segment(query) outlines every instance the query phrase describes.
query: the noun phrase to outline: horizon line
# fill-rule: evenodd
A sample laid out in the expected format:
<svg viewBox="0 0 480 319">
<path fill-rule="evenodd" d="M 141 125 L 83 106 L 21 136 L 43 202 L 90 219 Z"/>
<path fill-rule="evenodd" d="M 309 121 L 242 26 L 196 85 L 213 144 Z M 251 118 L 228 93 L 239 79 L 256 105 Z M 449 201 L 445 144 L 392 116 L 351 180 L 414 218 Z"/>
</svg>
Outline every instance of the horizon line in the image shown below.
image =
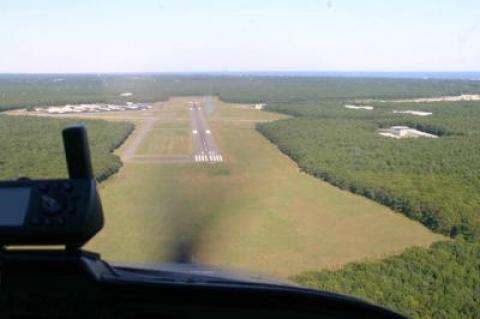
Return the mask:
<svg viewBox="0 0 480 319">
<path fill-rule="evenodd" d="M 185 70 L 169 71 L 101 71 L 103 72 L 95 71 L 91 71 L 79 72 L 75 71 L 65 72 L 4 72 L 0 71 L 0 75 L 107 75 L 150 74 L 154 75 L 155 74 L 241 74 L 264 73 L 275 73 L 279 74 L 294 73 L 309 73 L 342 74 L 351 73 L 360 74 L 364 74 L 368 73 L 373 74 L 384 74 L 388 73 L 405 74 L 411 73 L 430 74 L 444 74 L 467 73 L 480 73 L 480 70 L 406 70 L 328 70 L 263 70 L 259 69 L 260 70 L 195 70 L 189 71 Z"/>
</svg>

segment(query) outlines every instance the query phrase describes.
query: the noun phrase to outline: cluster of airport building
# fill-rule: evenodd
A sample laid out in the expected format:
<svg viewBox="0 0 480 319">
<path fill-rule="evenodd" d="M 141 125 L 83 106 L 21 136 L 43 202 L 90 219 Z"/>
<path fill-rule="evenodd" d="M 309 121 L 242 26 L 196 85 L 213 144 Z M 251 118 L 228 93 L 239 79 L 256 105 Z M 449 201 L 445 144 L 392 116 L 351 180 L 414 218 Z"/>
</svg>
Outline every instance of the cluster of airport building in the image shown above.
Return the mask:
<svg viewBox="0 0 480 319">
<path fill-rule="evenodd" d="M 396 99 L 387 100 L 381 99 L 362 99 L 354 100 L 353 102 L 358 104 L 375 102 L 386 103 L 406 103 L 410 102 L 415 103 L 420 103 L 443 102 L 447 102 L 470 101 L 480 101 L 480 94 L 460 94 L 462 95 L 448 96 L 428 97 L 418 98 Z"/>
<path fill-rule="evenodd" d="M 480 95 L 476 94 L 461 94 L 463 95 L 453 96 L 444 96 L 428 98 L 405 99 L 393 100 L 381 100 L 378 102 L 394 102 L 398 103 L 411 102 L 420 103 L 427 102 L 425 103 L 432 102 L 442 102 L 449 101 L 453 102 L 462 101 L 480 101 Z"/>
<path fill-rule="evenodd" d="M 420 116 L 428 116 L 434 114 L 431 112 L 420 111 L 410 110 L 393 110 L 392 113 L 397 114 L 410 114 Z M 348 104 L 343 106 L 346 108 L 351 109 L 357 109 L 368 110 L 370 111 L 374 109 L 374 107 L 373 106 L 361 105 L 350 105 Z"/>
<path fill-rule="evenodd" d="M 64 106 L 60 106 L 40 107 L 34 108 L 35 112 L 51 114 L 59 114 L 82 113 L 94 113 L 103 112 L 126 111 L 138 111 L 150 109 L 151 105 L 144 103 L 136 103 L 128 102 L 124 105 L 112 104 L 84 104 L 72 105 L 68 104 Z"/>
</svg>

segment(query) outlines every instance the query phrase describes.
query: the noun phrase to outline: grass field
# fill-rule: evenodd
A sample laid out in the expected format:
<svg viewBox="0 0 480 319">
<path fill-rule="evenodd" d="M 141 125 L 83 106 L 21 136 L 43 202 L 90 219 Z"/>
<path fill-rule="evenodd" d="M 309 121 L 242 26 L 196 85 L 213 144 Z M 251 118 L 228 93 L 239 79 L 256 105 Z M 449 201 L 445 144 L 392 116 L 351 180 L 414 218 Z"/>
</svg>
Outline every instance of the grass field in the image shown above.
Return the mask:
<svg viewBox="0 0 480 319">
<path fill-rule="evenodd" d="M 142 142 L 138 149 L 138 155 L 189 155 L 191 152 L 191 142 L 190 123 L 188 115 L 184 109 L 185 105 L 178 105 L 174 102 L 167 105 L 160 104 L 156 104 L 151 115 L 157 119 L 151 131 Z"/>
<path fill-rule="evenodd" d="M 190 130 L 186 129 L 170 128 L 160 128 L 156 127 L 151 132 L 139 147 L 138 154 L 143 155 L 161 154 L 163 155 L 190 154 L 191 144 Z"/>
<path fill-rule="evenodd" d="M 224 163 L 214 165 L 195 163 L 172 164 L 160 163 L 126 163 L 119 173 L 100 186 L 106 218 L 106 227 L 86 248 L 100 252 L 107 260 L 119 262 L 150 263 L 175 259 L 178 248 L 193 255 L 193 259 L 198 262 L 257 271 L 285 278 L 304 271 L 325 268 L 338 268 L 346 263 L 367 258 L 376 258 L 399 252 L 409 246 L 425 246 L 445 238 L 431 232 L 421 225 L 374 202 L 338 189 L 308 175 L 301 173 L 295 163 L 281 153 L 255 130 L 255 121 L 273 120 L 283 117 L 282 115 L 235 107 L 216 100 L 215 110 L 209 117 L 210 126 L 225 159 Z M 154 117 L 163 125 L 182 132 L 185 128 L 174 126 L 180 123 L 188 123 L 187 102 L 192 98 L 175 98 L 148 111 L 132 115 L 132 121 L 141 126 L 142 117 Z M 169 130 L 155 127 L 149 133 L 139 151 L 158 152 L 174 152 L 165 145 Z M 186 143 L 178 142 L 173 149 Z M 119 151 L 128 146 L 128 142 Z"/>
</svg>

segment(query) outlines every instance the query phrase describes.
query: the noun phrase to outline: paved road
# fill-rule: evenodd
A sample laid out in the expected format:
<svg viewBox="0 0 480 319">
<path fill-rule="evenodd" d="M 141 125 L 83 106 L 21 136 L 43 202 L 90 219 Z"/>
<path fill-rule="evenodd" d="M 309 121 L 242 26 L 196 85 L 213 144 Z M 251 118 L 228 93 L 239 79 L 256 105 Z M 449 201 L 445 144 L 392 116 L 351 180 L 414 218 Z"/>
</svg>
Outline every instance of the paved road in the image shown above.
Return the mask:
<svg viewBox="0 0 480 319">
<path fill-rule="evenodd" d="M 204 96 L 203 100 L 204 110 L 207 115 L 211 114 L 215 109 L 215 106 L 213 101 L 213 97 L 211 96 Z"/>
<path fill-rule="evenodd" d="M 122 162 L 127 162 L 131 161 L 136 154 L 138 148 L 141 143 L 149 133 L 153 127 L 156 121 L 156 118 L 147 118 L 137 130 L 137 132 L 134 131 L 132 139 L 125 147 L 121 156 Z"/>
<path fill-rule="evenodd" d="M 213 135 L 208 126 L 203 108 L 198 102 L 195 101 L 189 105 L 189 109 L 191 121 L 191 125 L 193 141 L 193 158 L 195 162 L 208 162 L 213 163 L 218 162 L 222 162 L 223 158 L 216 143 Z"/>
</svg>

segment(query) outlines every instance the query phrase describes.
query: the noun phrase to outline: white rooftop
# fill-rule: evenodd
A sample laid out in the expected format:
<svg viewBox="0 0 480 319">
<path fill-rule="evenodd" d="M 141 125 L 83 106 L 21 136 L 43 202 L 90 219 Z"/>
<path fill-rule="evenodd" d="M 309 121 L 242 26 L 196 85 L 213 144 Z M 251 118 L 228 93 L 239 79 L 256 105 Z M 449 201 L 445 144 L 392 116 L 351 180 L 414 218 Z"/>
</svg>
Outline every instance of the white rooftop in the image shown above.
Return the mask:
<svg viewBox="0 0 480 319">
<path fill-rule="evenodd" d="M 411 128 L 407 126 L 392 126 L 392 127 L 385 129 L 379 129 L 377 133 L 383 136 L 399 139 L 402 138 L 416 138 L 420 137 L 433 138 L 437 138 L 438 136 L 428 133 L 420 131 L 416 129 Z"/>
<path fill-rule="evenodd" d="M 393 110 L 393 113 L 398 114 L 410 114 L 420 116 L 428 116 L 434 114 L 431 112 L 420 111 L 408 110 L 401 111 L 395 110 Z"/>
<path fill-rule="evenodd" d="M 350 105 L 348 104 L 343 106 L 346 108 L 351 109 L 361 109 L 368 110 L 372 110 L 375 108 L 372 106 L 366 106 Z"/>
</svg>

